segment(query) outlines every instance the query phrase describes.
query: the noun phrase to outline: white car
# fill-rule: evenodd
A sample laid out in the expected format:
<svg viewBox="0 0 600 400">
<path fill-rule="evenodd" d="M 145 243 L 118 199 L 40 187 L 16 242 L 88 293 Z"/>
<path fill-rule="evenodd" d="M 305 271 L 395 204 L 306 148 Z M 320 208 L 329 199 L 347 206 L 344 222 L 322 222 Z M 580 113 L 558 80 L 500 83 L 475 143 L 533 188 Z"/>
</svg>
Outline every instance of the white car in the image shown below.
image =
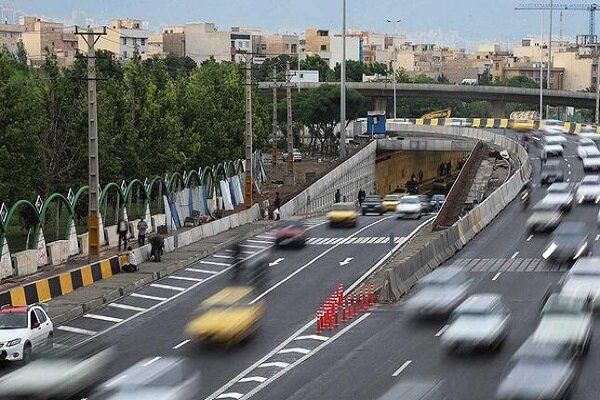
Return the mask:
<svg viewBox="0 0 600 400">
<path fill-rule="evenodd" d="M 509 312 L 504 304 L 500 295 L 494 294 L 477 294 L 471 296 L 458 306 L 451 315 L 451 321 L 448 327 L 441 337 L 442 345 L 452 350 L 462 350 L 479 348 L 496 349 L 502 344 L 508 333 Z"/>
<path fill-rule="evenodd" d="M 591 175 L 589 176 L 585 176 L 580 183 L 576 193 L 577 202 L 580 204 L 586 202 L 592 202 L 596 203 L 600 202 L 600 176 Z"/>
<path fill-rule="evenodd" d="M 563 279 L 561 293 L 569 296 L 589 298 L 592 302 L 594 309 L 600 308 L 600 257 L 583 257 L 579 259 L 567 273 Z"/>
<path fill-rule="evenodd" d="M 29 306 L 5 306 L 0 309 L 0 360 L 13 361 L 23 361 L 27 362 L 31 359 L 32 353 L 50 349 L 53 345 L 53 325 L 45 309 L 45 305 L 39 304 L 34 304 Z"/>
<path fill-rule="evenodd" d="M 421 200 L 419 196 L 413 195 L 415 196 L 406 196 L 402 198 L 399 203 L 396 207 L 395 213 L 398 218 L 409 218 L 420 219 L 424 212 L 423 207 Z"/>
<path fill-rule="evenodd" d="M 582 159 L 586 158 L 590 154 L 596 154 L 600 153 L 594 141 L 590 139 L 586 138 L 581 138 L 576 142 L 578 143 L 577 148 L 577 153 L 579 158 Z"/>
<path fill-rule="evenodd" d="M 554 143 L 552 144 L 545 144 L 542 149 L 542 152 L 544 156 L 545 154 L 545 158 L 552 157 L 562 157 L 564 152 L 564 149 L 561 143 Z"/>
<path fill-rule="evenodd" d="M 574 201 L 574 194 L 571 185 L 568 183 L 561 182 L 559 183 L 554 183 L 550 185 L 545 196 L 541 201 L 542 204 L 554 205 L 559 207 L 560 209 L 568 211 L 572 208 Z"/>
<path fill-rule="evenodd" d="M 584 172 L 591 171 L 599 171 L 600 169 L 600 152 L 596 153 L 588 153 L 586 157 L 582 159 L 583 163 L 583 166 Z"/>
<path fill-rule="evenodd" d="M 543 132 L 549 136 L 555 136 L 562 135 L 563 132 L 564 122 L 559 120 L 546 120 L 545 123 L 545 128 L 542 129 L 542 133 Z"/>
</svg>

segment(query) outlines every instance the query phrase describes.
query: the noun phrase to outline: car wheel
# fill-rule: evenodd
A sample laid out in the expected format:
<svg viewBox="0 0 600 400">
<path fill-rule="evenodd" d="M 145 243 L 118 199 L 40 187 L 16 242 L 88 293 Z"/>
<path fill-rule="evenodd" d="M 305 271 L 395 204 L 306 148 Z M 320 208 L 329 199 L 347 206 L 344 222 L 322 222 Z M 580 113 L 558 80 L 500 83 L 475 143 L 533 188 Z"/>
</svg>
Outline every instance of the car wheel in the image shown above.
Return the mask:
<svg viewBox="0 0 600 400">
<path fill-rule="evenodd" d="M 23 351 L 22 362 L 25 364 L 29 363 L 31 361 L 32 355 L 32 350 L 31 345 L 30 343 L 26 343 L 24 346 Z"/>
</svg>

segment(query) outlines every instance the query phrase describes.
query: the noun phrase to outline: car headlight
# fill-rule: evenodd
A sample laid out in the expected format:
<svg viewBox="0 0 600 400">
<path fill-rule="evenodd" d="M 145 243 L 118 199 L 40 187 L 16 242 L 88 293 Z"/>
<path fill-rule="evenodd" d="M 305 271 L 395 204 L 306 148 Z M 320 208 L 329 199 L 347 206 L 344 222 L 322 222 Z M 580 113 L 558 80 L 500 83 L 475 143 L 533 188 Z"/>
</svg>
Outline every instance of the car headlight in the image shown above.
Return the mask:
<svg viewBox="0 0 600 400">
<path fill-rule="evenodd" d="M 21 343 L 21 339 L 19 338 L 7 342 L 6 345 L 8 347 L 14 346 L 19 344 Z"/>
</svg>

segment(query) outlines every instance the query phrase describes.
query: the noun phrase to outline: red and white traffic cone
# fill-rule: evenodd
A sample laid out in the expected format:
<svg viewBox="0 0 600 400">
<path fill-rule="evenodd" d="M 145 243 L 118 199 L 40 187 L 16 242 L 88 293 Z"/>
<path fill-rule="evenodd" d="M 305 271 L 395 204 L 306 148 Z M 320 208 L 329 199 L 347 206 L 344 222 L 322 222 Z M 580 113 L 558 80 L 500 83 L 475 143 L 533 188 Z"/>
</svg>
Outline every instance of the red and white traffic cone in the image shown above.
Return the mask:
<svg viewBox="0 0 600 400">
<path fill-rule="evenodd" d="M 343 323 L 345 323 L 347 322 L 347 318 L 346 305 L 345 300 L 342 304 L 341 308 L 342 312 L 342 318 L 341 322 Z"/>
<path fill-rule="evenodd" d="M 316 334 L 321 334 L 322 332 L 322 320 L 321 309 L 319 308 L 316 313 Z"/>
<path fill-rule="evenodd" d="M 359 291 L 359 302 L 360 312 L 365 311 L 365 308 L 364 299 L 362 287 Z"/>
<path fill-rule="evenodd" d="M 353 295 L 353 312 L 354 316 L 356 316 L 358 315 L 358 311 L 357 296 L 355 292 Z"/>
</svg>

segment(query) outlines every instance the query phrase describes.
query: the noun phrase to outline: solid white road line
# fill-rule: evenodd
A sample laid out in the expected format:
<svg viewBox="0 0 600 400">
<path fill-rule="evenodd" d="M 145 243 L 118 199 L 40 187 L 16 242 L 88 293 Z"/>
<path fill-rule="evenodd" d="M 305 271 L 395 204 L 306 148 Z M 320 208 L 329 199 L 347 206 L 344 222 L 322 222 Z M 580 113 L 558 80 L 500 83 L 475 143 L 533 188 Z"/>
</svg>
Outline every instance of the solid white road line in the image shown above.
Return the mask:
<svg viewBox="0 0 600 400">
<path fill-rule="evenodd" d="M 179 276 L 169 275 L 171 276 L 167 276 L 167 278 L 184 281 L 201 282 L 205 279 Z"/>
<path fill-rule="evenodd" d="M 252 248 L 260 249 L 264 249 L 268 247 L 266 246 L 251 245 L 247 244 L 240 244 L 241 247 Z"/>
<path fill-rule="evenodd" d="M 80 335 L 94 336 L 97 332 L 89 330 L 74 327 L 63 325 L 57 327 L 58 330 L 60 330 L 73 333 L 82 334 Z"/>
<path fill-rule="evenodd" d="M 218 272 L 209 270 L 192 268 L 187 268 L 184 270 L 191 272 L 202 273 L 214 275 L 214 274 L 218 274 Z"/>
<path fill-rule="evenodd" d="M 497 272 L 492 279 L 492 281 L 496 281 L 501 274 L 501 272 Z"/>
<path fill-rule="evenodd" d="M 123 319 L 119 318 L 111 317 L 102 315 L 92 314 L 84 314 L 83 317 L 92 319 L 101 320 L 114 323 L 123 321 Z"/>
<path fill-rule="evenodd" d="M 163 357 L 157 356 L 143 364 L 141 365 L 144 367 L 146 367 L 161 359 Z"/>
<path fill-rule="evenodd" d="M 277 288 L 310 266 L 330 252 L 334 250 L 342 244 L 337 244 L 330 247 L 323 252 L 312 259 L 301 267 L 297 269 L 292 273 L 269 288 L 250 302 L 249 304 L 253 304 L 258 301 Z M 364 231 L 371 228 L 371 227 L 388 219 L 393 218 L 393 216 L 389 216 L 391 217 L 386 217 L 373 222 L 374 223 L 369 224 L 355 232 L 349 237 L 355 237 Z"/>
<path fill-rule="evenodd" d="M 511 257 L 511 259 L 512 259 L 516 258 L 519 253 L 517 250 Z"/>
<path fill-rule="evenodd" d="M 108 306 L 110 307 L 122 309 L 132 311 L 141 312 L 139 311 L 143 311 L 147 310 L 145 308 L 128 305 L 119 303 L 109 303 Z"/>
<path fill-rule="evenodd" d="M 132 293 L 128 296 L 134 297 L 152 300 L 159 301 L 163 301 L 168 299 L 164 297 L 153 296 L 136 293 Z"/>
<path fill-rule="evenodd" d="M 233 259 L 235 257 L 233 256 L 225 255 L 215 254 L 211 256 L 217 258 L 229 259 Z"/>
<path fill-rule="evenodd" d="M 185 290 L 186 288 L 175 286 L 160 284 L 158 284 L 154 283 L 149 285 L 152 287 L 169 290 L 181 292 Z"/>
<path fill-rule="evenodd" d="M 398 376 L 398 375 L 412 363 L 412 360 L 408 360 L 399 367 L 392 375 L 394 377 Z"/>
<path fill-rule="evenodd" d="M 326 341 L 330 338 L 328 337 L 317 335 L 302 335 L 304 336 L 299 336 L 294 339 L 295 341 L 298 340 L 303 340 L 310 339 L 324 341 Z"/>
<path fill-rule="evenodd" d="M 273 367 L 284 368 L 290 365 L 289 363 L 283 362 L 267 362 L 269 363 L 264 363 L 257 366 L 257 368 L 266 368 Z"/>
<path fill-rule="evenodd" d="M 278 352 L 278 354 L 298 353 L 301 354 L 307 354 L 311 352 L 311 350 L 303 348 L 291 348 L 287 349 L 283 349 Z"/>
<path fill-rule="evenodd" d="M 231 392 L 229 393 L 224 393 L 218 396 L 217 399 L 234 399 L 238 400 L 240 399 L 245 395 L 240 393 L 235 392 Z"/>
<path fill-rule="evenodd" d="M 449 325 L 445 325 L 434 335 L 437 337 L 441 336 L 449 327 Z"/>
<path fill-rule="evenodd" d="M 247 377 L 243 378 L 239 381 L 240 383 L 249 382 L 255 382 L 262 383 L 267 380 L 267 378 L 259 376 L 254 376 L 252 377 Z"/>
<path fill-rule="evenodd" d="M 535 236 L 532 234 L 525 240 L 527 241 L 531 241 L 531 239 Z"/>
<path fill-rule="evenodd" d="M 256 237 L 256 238 L 267 239 L 275 239 L 275 236 L 271 235 L 259 235 L 257 236 Z"/>
<path fill-rule="evenodd" d="M 223 266 L 228 267 L 232 265 L 228 263 L 226 263 L 211 261 L 200 260 L 199 263 L 201 264 L 210 265 Z"/>
<path fill-rule="evenodd" d="M 187 339 L 183 341 L 172 348 L 174 350 L 176 350 L 180 348 L 191 341 L 190 339 Z"/>
</svg>

